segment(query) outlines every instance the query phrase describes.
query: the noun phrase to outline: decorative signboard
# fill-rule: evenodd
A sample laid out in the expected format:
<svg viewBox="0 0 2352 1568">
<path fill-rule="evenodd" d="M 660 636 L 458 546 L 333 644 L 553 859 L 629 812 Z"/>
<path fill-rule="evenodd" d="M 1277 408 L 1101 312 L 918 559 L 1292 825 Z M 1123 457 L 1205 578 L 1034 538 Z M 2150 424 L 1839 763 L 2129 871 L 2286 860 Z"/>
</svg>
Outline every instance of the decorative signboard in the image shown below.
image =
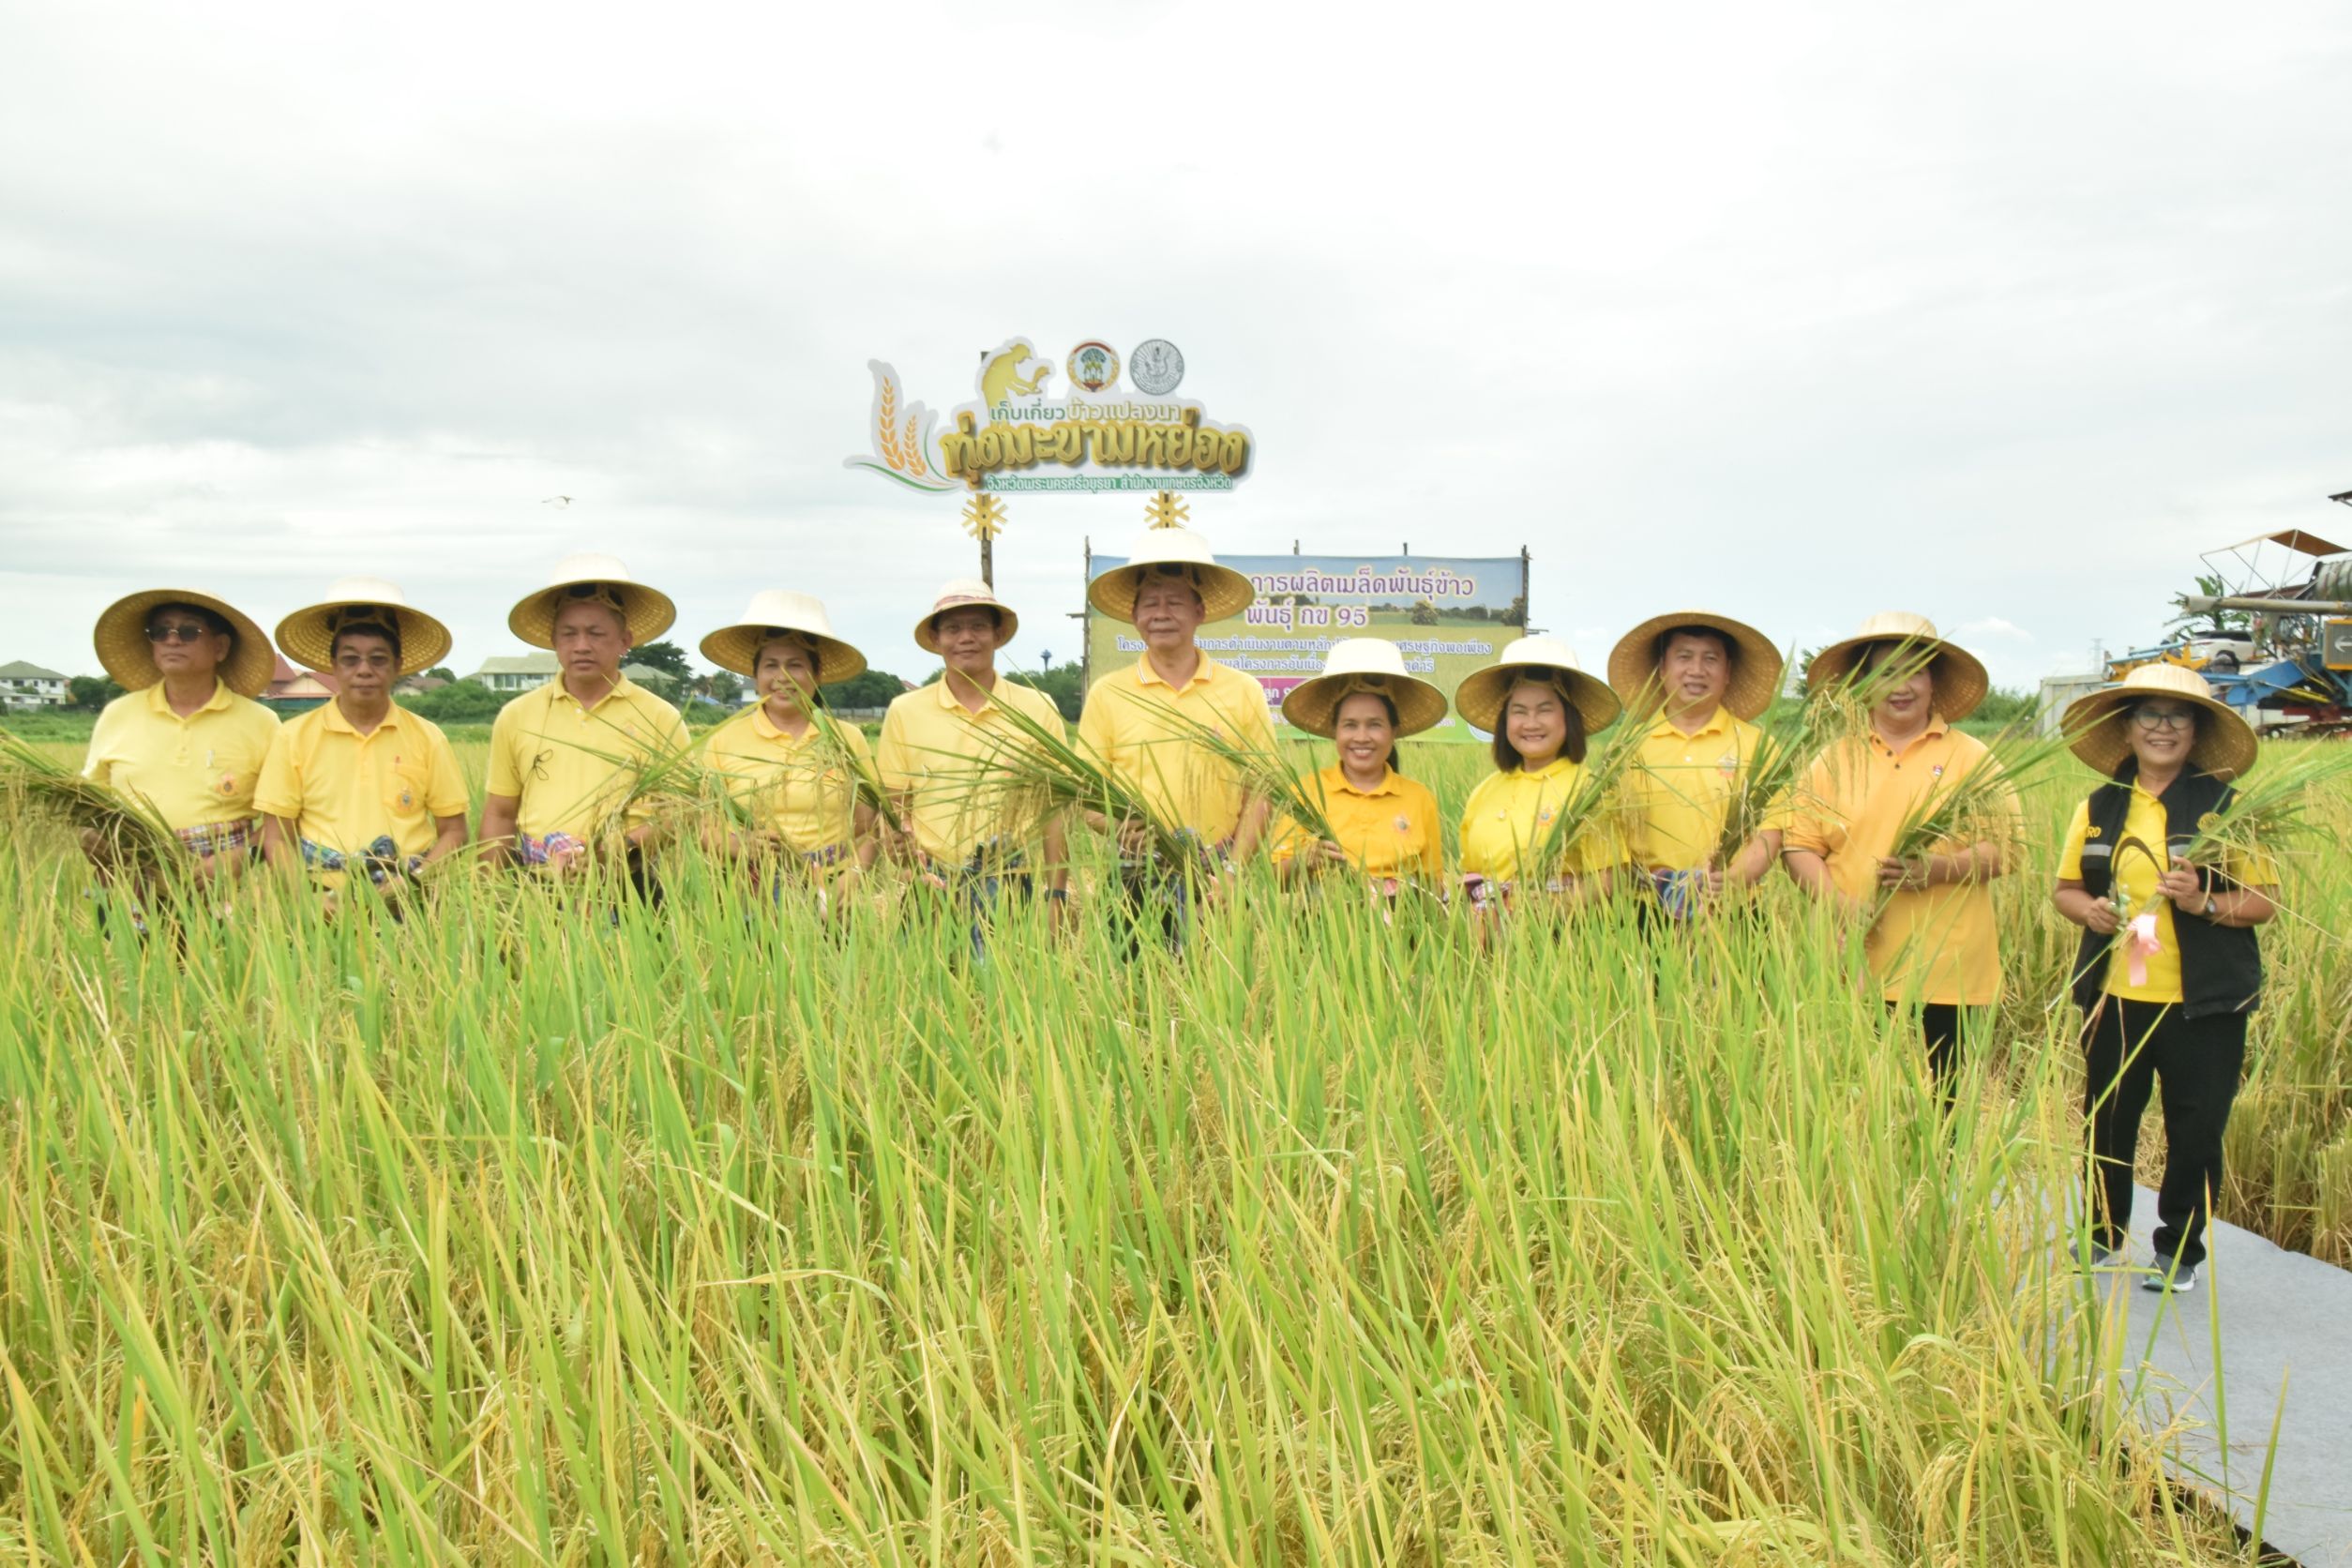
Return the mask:
<svg viewBox="0 0 2352 1568">
<path fill-rule="evenodd" d="M 942 423 L 924 402 L 908 400 L 897 373 L 887 362 L 868 361 L 875 386 L 867 428 L 872 450 L 845 458 L 844 463 L 924 492 L 1229 491 L 1250 474 L 1255 455 L 1255 440 L 1246 427 L 1212 420 L 1199 401 L 1174 396 L 1187 370 L 1183 354 L 1167 339 L 1148 339 L 1123 354 L 1106 340 L 1081 339 L 1058 361 L 1040 354 L 1029 338 L 1013 338 L 980 358 L 973 400 L 958 404 Z"/>
<path fill-rule="evenodd" d="M 1410 556 L 1235 556 L 1219 553 L 1218 562 L 1249 577 L 1258 597 L 1240 616 L 1203 625 L 1196 641 L 1213 656 L 1260 680 L 1280 723 L 1279 702 L 1293 686 L 1319 673 L 1332 642 L 1349 637 L 1377 636 L 1398 643 L 1410 672 L 1434 684 L 1450 699 L 1462 678 L 1494 660 L 1503 645 L 1523 634 L 1526 620 L 1527 556 L 1470 559 Z M 1087 613 L 1087 677 L 1090 684 L 1140 657 L 1143 642 L 1132 627 L 1090 610 Z M 1422 738 L 1478 742 L 1485 737 L 1450 712 L 1445 722 Z M 1123 558 L 1090 555 L 1087 580 L 1125 564 Z"/>
</svg>

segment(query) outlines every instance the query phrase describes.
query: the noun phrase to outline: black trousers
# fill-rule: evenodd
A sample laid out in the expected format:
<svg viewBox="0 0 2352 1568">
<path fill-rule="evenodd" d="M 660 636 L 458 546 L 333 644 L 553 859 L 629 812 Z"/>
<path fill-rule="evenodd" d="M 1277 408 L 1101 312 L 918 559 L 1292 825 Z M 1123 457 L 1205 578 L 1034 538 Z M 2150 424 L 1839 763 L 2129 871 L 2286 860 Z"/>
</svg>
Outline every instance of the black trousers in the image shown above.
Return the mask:
<svg viewBox="0 0 2352 1568">
<path fill-rule="evenodd" d="M 1948 1101 L 1952 1097 L 1961 1046 L 1972 1014 L 1987 1011 L 1953 1003 L 1920 1003 L 1916 1010 L 1934 1082 Z M 1903 1004 L 1891 1001 L 1886 1004 L 1892 1015 Z"/>
<path fill-rule="evenodd" d="M 2121 1247 L 2133 1200 L 2133 1168 L 2140 1125 L 2152 1090 L 2160 1092 L 2166 1147 L 2153 1240 L 2158 1264 L 2176 1259 L 2184 1269 L 2202 1263 L 2209 1200 L 2223 1182 L 2224 1134 L 2243 1068 L 2248 1014 L 2233 1013 L 2188 1019 L 2177 1006 L 2104 997 L 2084 1024 L 2083 1040 L 2087 1056 L 2086 1111 L 2091 1165 L 2087 1196 L 2093 1240 L 2103 1247 Z"/>
</svg>

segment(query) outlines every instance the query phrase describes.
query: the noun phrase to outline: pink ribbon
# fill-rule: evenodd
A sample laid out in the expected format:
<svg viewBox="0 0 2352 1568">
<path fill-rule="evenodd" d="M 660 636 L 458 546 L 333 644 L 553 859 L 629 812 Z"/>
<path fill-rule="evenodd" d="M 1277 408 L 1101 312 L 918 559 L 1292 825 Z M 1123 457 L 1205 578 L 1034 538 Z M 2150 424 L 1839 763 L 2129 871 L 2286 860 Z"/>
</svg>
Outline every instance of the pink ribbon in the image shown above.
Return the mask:
<svg viewBox="0 0 2352 1568">
<path fill-rule="evenodd" d="M 2127 928 L 2126 955 L 2129 983 L 2135 987 L 2146 986 L 2148 958 L 2162 950 L 2158 933 L 2157 913 L 2152 910 L 2132 918 Z"/>
</svg>

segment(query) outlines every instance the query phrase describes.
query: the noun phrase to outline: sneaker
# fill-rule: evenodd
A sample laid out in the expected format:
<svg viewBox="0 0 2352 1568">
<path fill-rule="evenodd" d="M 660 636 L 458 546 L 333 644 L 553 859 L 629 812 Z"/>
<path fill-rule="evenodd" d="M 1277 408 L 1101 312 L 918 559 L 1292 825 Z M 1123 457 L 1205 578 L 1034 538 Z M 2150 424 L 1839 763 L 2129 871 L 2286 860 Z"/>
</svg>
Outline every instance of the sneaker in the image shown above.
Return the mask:
<svg viewBox="0 0 2352 1568">
<path fill-rule="evenodd" d="M 2152 1292 L 2184 1294 L 2194 1290 L 2196 1271 L 2194 1266 L 2180 1266 L 2168 1273 L 2161 1266 L 2142 1281 L 2142 1289 Z"/>
</svg>

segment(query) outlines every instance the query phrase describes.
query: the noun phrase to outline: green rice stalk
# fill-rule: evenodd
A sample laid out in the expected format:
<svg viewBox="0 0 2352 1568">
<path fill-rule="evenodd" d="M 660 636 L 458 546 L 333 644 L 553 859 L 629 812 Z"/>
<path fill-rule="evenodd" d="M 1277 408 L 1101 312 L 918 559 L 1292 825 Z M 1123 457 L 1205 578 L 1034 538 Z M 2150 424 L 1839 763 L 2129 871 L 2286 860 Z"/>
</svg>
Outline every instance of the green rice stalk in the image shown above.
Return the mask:
<svg viewBox="0 0 2352 1568">
<path fill-rule="evenodd" d="M 0 728 L 0 797 L 11 800 L 28 816 L 55 822 L 90 837 L 105 864 L 147 870 L 186 864 L 189 859 L 186 847 L 145 797 L 95 783 L 6 730 Z"/>
</svg>

